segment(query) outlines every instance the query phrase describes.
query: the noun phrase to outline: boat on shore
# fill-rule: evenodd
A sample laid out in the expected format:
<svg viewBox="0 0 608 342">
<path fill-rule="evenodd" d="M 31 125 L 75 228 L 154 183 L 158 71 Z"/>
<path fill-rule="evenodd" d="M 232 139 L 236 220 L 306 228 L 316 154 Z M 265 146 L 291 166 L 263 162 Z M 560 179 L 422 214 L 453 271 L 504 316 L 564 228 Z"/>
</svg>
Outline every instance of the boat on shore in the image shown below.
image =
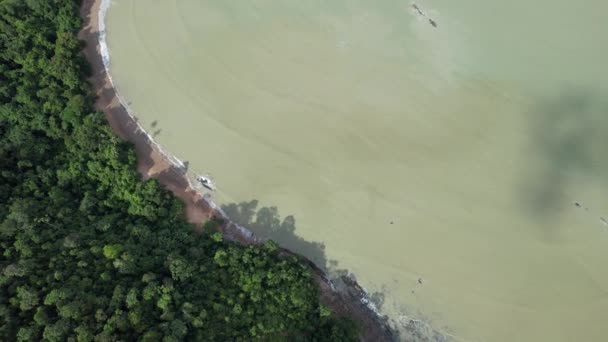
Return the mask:
<svg viewBox="0 0 608 342">
<path fill-rule="evenodd" d="M 196 179 L 202 186 L 212 191 L 215 191 L 216 189 L 216 188 L 210 177 L 206 176 L 199 175 Z"/>
</svg>

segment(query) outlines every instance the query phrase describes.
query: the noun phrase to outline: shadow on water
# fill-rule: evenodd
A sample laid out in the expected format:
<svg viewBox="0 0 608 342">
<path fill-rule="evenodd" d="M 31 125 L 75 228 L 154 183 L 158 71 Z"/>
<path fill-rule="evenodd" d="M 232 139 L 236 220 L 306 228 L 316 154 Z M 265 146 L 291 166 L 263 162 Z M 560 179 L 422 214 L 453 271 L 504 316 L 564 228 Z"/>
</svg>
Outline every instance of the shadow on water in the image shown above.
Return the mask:
<svg viewBox="0 0 608 342">
<path fill-rule="evenodd" d="M 281 219 L 277 208 L 273 206 L 269 207 L 261 207 L 258 209 L 259 200 L 253 200 L 246 202 L 234 203 L 223 205 L 222 210 L 237 224 L 248 228 L 257 236 L 263 239 L 272 239 L 280 245 L 292 251 L 305 256 L 313 262 L 320 268 L 327 271 L 327 260 L 325 252 L 325 244 L 318 242 L 314 242 L 307 241 L 296 235 L 296 220 L 293 215 L 289 215 Z"/>
<path fill-rule="evenodd" d="M 259 207 L 259 200 L 252 200 L 222 205 L 222 209 L 233 222 L 249 229 L 258 237 L 273 240 L 283 247 L 306 257 L 326 273 L 337 290 L 353 300 L 362 303 L 369 303 L 371 308 L 380 312 L 387 300 L 387 288 L 383 286 L 375 292 L 365 293 L 356 280 L 356 276 L 344 268 L 340 268 L 338 262 L 327 258 L 324 243 L 307 241 L 296 234 L 296 218 L 292 215 L 281 217 L 277 208 L 273 206 L 265 207 Z M 378 318 L 384 325 L 393 327 L 392 335 L 395 340 L 444 342 L 454 340 L 448 335 L 431 327 L 430 320 L 424 320 L 409 318 L 403 319 L 411 315 L 405 315 L 405 309 L 400 321 L 392 320 L 379 314 Z"/>
<path fill-rule="evenodd" d="M 278 209 L 274 206 L 258 208 L 259 200 L 253 200 L 238 203 L 233 203 L 222 205 L 222 209 L 233 222 L 249 229 L 258 237 L 264 239 L 270 239 L 276 242 L 281 246 L 304 256 L 310 260 L 318 267 L 328 274 L 338 287 L 342 285 L 341 280 L 344 276 L 356 281 L 355 275 L 345 269 L 339 267 L 338 262 L 327 258 L 324 243 L 312 241 L 307 241 L 296 234 L 296 218 L 292 215 L 281 218 Z M 385 295 L 384 290 L 370 294 L 370 300 L 379 310 L 384 302 Z"/>
<path fill-rule="evenodd" d="M 360 307 L 364 306 L 363 312 L 369 312 L 369 306 L 365 305 L 364 299 L 372 303 L 374 307 L 380 310 L 385 303 L 385 289 L 368 294 L 364 293 L 362 288 L 356 282 L 354 275 L 347 270 L 339 268 L 337 261 L 328 259 L 325 252 L 325 246 L 322 242 L 307 241 L 296 234 L 296 218 L 291 215 L 281 218 L 278 209 L 274 206 L 257 208 L 259 204 L 256 199 L 248 202 L 232 203 L 221 206 L 223 210 L 233 222 L 248 228 L 261 238 L 273 239 L 282 246 L 292 251 L 305 256 L 321 269 L 325 271 L 340 294 L 340 298 L 348 298 L 347 302 L 354 303 Z M 155 152 L 147 135 L 140 130 L 137 118 L 130 116 L 125 108 L 115 103 L 110 104 L 104 104 L 106 110 L 110 111 L 120 124 L 112 126 L 119 135 L 133 143 L 137 153 L 141 171 L 146 172 L 155 166 Z M 387 317 L 379 315 L 377 319 L 382 325 L 375 324 L 361 327 L 366 331 L 374 331 L 383 338 L 368 339 L 373 341 L 392 340 L 423 341 L 450 341 L 444 338 L 429 338 L 429 324 L 422 325 L 418 323 L 423 321 L 410 319 L 404 322 L 395 322 Z M 159 181 L 174 192 L 187 191 L 189 186 L 186 178 L 182 176 L 189 170 L 189 162 L 183 161 L 184 167 L 179 167 L 172 164 L 154 174 Z M 101 89 L 98 96 L 107 102 L 114 98 L 114 90 L 110 86 Z M 208 215 L 212 214 L 205 201 L 201 199 L 195 204 L 207 210 Z M 152 128 L 158 127 L 158 121 L 152 122 Z M 197 222 L 201 222 L 209 216 L 197 218 Z M 407 337 L 403 339 L 399 337 L 402 332 Z"/>
<path fill-rule="evenodd" d="M 151 135 L 153 139 L 155 139 L 162 133 L 162 129 L 158 127 L 159 122 L 157 121 L 159 120 L 155 120 L 150 123 L 150 129 L 148 129 L 149 134 Z"/>
<path fill-rule="evenodd" d="M 258 207 L 259 200 L 244 201 L 246 202 L 225 204 L 221 208 L 233 222 L 250 230 L 259 238 L 273 240 L 283 247 L 291 251 L 304 256 L 311 261 L 328 276 L 331 282 L 342 298 L 346 299 L 346 303 L 352 303 L 356 306 L 366 307 L 363 311 L 370 312 L 366 315 L 375 315 L 365 303 L 370 302 L 376 311 L 379 325 L 369 326 L 364 326 L 363 329 L 371 329 L 367 339 L 393 341 L 399 340 L 399 330 L 386 329 L 393 325 L 387 316 L 381 316 L 378 312 L 384 302 L 385 295 L 383 292 L 365 293 L 356 280 L 355 276 L 347 270 L 338 268 L 338 262 L 334 260 L 328 260 L 325 251 L 325 246 L 322 242 L 307 241 L 296 234 L 296 219 L 292 214 L 281 218 L 277 207 Z"/>
<path fill-rule="evenodd" d="M 541 219 L 550 219 L 555 213 L 555 208 L 575 206 L 578 202 L 583 209 L 586 204 L 584 198 L 569 198 L 565 192 L 574 187 L 577 180 L 583 178 L 590 179 L 601 185 L 605 185 L 608 180 L 608 165 L 606 156 L 602 153 L 603 147 L 608 146 L 608 99 L 600 94 L 578 90 L 568 90 L 559 95 L 540 103 L 529 112 L 532 142 L 530 149 L 537 158 L 533 165 L 522 165 L 526 169 L 522 189 L 522 202 L 531 215 Z"/>
</svg>

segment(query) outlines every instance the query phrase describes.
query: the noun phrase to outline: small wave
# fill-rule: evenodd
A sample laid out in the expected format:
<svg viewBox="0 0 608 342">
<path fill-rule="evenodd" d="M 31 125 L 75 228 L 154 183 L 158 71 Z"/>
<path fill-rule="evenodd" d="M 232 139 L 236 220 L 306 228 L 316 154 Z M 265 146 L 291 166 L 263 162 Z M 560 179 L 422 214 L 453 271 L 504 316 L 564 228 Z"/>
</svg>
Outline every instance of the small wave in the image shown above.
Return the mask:
<svg viewBox="0 0 608 342">
<path fill-rule="evenodd" d="M 185 164 L 181 160 L 164 149 L 161 145 L 157 143 L 149 133 L 135 120 L 135 116 L 131 108 L 129 107 L 128 102 L 121 94 L 113 80 L 110 71 L 110 67 L 111 61 L 109 49 L 107 42 L 107 35 L 105 21 L 106 15 L 111 5 L 111 0 L 102 0 L 99 8 L 98 19 L 98 26 L 99 36 L 98 40 L 100 52 L 105 71 L 119 101 L 127 112 L 129 116 L 137 125 L 137 129 L 146 135 L 148 139 L 161 153 L 165 157 L 174 165 L 181 169 L 185 170 Z"/>
<path fill-rule="evenodd" d="M 107 13 L 111 5 L 112 0 L 102 0 L 98 12 L 98 28 L 99 36 L 98 38 L 99 50 L 107 77 L 119 101 L 124 108 L 131 119 L 137 126 L 137 130 L 145 134 L 148 140 L 170 164 L 186 172 L 186 166 L 183 161 L 178 158 L 162 147 L 140 124 L 135 118 L 134 112 L 130 107 L 127 100 L 122 96 L 118 88 L 114 82 L 110 72 L 111 60 L 109 48 L 107 43 L 106 18 Z M 221 214 L 224 218 L 228 219 L 227 215 L 223 212 L 219 206 L 206 196 L 194 186 L 191 178 L 186 174 L 185 179 L 187 180 L 189 188 L 193 189 L 202 196 L 204 201 L 213 209 Z M 251 237 L 254 235 L 246 228 L 237 226 L 238 230 L 246 237 Z"/>
</svg>

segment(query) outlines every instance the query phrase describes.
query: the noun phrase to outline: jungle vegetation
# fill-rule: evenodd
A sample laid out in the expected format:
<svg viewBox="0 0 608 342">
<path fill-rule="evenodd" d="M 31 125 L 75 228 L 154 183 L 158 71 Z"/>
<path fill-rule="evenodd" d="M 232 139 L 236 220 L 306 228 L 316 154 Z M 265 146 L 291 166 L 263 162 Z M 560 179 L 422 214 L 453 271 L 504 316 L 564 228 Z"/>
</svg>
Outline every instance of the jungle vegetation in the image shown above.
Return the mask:
<svg viewBox="0 0 608 342">
<path fill-rule="evenodd" d="M 319 293 L 309 269 L 293 257 L 281 257 L 273 241 L 258 247 L 246 247 L 226 241 L 208 222 L 205 234 L 197 234 L 184 218 L 182 203 L 152 179 L 143 182 L 136 170 L 136 158 L 133 147 L 112 133 L 103 114 L 93 110 L 94 97 L 87 79 L 89 67 L 81 52 L 84 44 L 76 37 L 81 25 L 78 0 L 0 0 L 0 341 L 172 341 L 189 340 L 212 341 L 288 340 L 301 341 L 358 341 L 357 327 L 348 318 L 339 318 L 319 302 Z"/>
</svg>

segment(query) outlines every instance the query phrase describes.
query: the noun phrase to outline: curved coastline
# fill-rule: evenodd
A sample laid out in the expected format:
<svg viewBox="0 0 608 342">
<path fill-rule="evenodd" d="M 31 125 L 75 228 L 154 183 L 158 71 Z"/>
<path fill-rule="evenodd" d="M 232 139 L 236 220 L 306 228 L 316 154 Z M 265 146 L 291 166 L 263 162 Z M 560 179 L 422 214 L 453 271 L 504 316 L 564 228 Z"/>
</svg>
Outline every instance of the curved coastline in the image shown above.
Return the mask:
<svg viewBox="0 0 608 342">
<path fill-rule="evenodd" d="M 117 99 L 129 118 L 136 126 L 137 131 L 145 135 L 146 139 L 146 143 L 151 145 L 154 150 L 174 168 L 182 174 L 181 177 L 187 184 L 187 189 L 199 196 L 204 203 L 221 217 L 234 225 L 234 229 L 241 235 L 239 240 L 245 239 L 250 243 L 258 243 L 262 241 L 255 237 L 251 231 L 244 227 L 235 224 L 231 222 L 225 212 L 214 202 L 197 189 L 188 175 L 188 169 L 184 162 L 162 147 L 138 122 L 133 111 L 129 106 L 128 102 L 123 96 L 113 80 L 110 70 L 111 58 L 107 41 L 106 26 L 106 15 L 111 5 L 112 0 L 100 0 L 97 12 L 97 27 L 98 37 L 97 42 L 99 55 L 103 65 L 103 72 Z M 152 176 L 148 171 L 148 176 Z M 199 221 L 192 223 L 201 223 Z M 139 143 L 134 141 L 135 144 Z"/>
<path fill-rule="evenodd" d="M 121 94 L 114 82 L 110 72 L 110 65 L 111 59 L 109 49 L 107 42 L 107 37 L 105 25 L 107 11 L 108 11 L 111 4 L 111 0 L 101 0 L 97 15 L 97 29 L 99 33 L 98 38 L 99 53 L 103 64 L 105 73 L 120 103 L 125 109 L 131 119 L 136 122 L 138 129 L 147 136 L 149 143 L 161 152 L 163 156 L 167 158 L 170 163 L 181 169 L 185 169 L 185 165 L 181 160 L 164 149 L 154 139 L 136 120 L 133 112 L 130 108 L 127 101 Z"/>
<path fill-rule="evenodd" d="M 138 162 L 138 170 L 144 179 L 156 178 L 162 186 L 169 190 L 184 202 L 188 221 L 200 227 L 201 223 L 213 217 L 220 217 L 226 222 L 221 228 L 224 238 L 247 245 L 259 244 L 265 241 L 257 237 L 249 230 L 232 222 L 220 207 L 195 187 L 189 176 L 186 164 L 159 144 L 138 122 L 128 103 L 114 83 L 110 73 L 110 55 L 106 37 L 105 17 L 112 0 L 82 0 L 80 12 L 84 24 L 78 38 L 86 42 L 84 53 L 91 66 L 92 74 L 90 81 L 96 97 L 95 109 L 103 112 L 113 131 L 122 138 L 132 143 L 136 151 Z M 353 278 L 343 276 L 344 289 L 338 291 L 326 273 L 309 260 L 286 249 L 281 248 L 283 254 L 296 256 L 312 268 L 314 277 L 319 287 L 322 302 L 339 314 L 349 315 L 360 324 L 363 341 L 392 341 L 398 339 L 396 331 L 391 328 L 386 317 L 382 317 L 371 302 L 367 293 Z"/>
</svg>

